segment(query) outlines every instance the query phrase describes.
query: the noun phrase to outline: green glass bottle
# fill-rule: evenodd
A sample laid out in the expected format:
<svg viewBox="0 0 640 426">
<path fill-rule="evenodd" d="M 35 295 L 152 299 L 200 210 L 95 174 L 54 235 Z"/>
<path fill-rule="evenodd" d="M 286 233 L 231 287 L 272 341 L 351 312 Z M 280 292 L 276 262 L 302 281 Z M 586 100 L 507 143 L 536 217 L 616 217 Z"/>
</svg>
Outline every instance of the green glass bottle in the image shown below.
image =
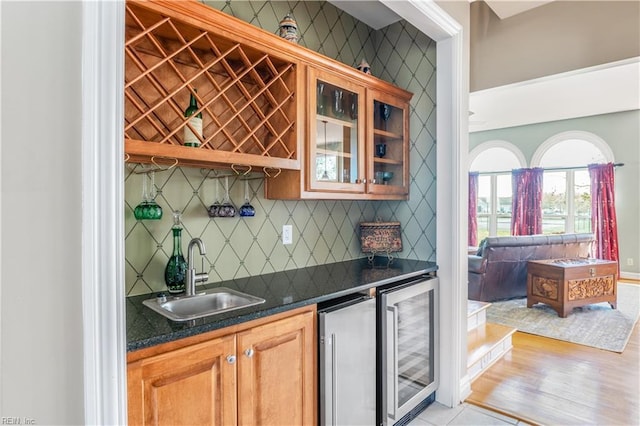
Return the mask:
<svg viewBox="0 0 640 426">
<path fill-rule="evenodd" d="M 181 244 L 181 236 L 182 228 L 180 225 L 180 212 L 174 210 L 173 214 L 174 220 L 174 224 L 172 228 L 173 238 L 173 252 L 165 268 L 165 282 L 169 293 L 174 294 L 184 293 L 185 289 L 185 279 L 187 268 L 187 264 L 182 253 Z"/>
<path fill-rule="evenodd" d="M 197 101 L 194 93 L 190 93 L 190 102 L 184 113 L 184 117 L 190 117 L 188 121 L 189 125 L 185 125 L 184 130 L 184 146 L 196 147 L 200 146 L 200 141 L 199 137 L 202 138 L 203 133 L 202 128 L 203 130 L 202 112 L 195 114 L 198 109 Z M 198 92 L 194 89 L 196 93 Z"/>
</svg>

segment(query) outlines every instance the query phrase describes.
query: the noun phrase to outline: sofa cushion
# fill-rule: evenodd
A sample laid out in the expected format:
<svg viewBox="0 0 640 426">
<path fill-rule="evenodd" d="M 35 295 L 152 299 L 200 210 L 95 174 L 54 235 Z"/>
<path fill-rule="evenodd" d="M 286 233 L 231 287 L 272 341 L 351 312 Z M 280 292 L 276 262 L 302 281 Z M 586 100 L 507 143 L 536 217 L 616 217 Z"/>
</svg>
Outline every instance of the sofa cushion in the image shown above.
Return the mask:
<svg viewBox="0 0 640 426">
<path fill-rule="evenodd" d="M 485 239 L 482 239 L 478 247 L 478 249 L 476 255 L 478 256 L 482 256 L 487 242 L 487 238 L 483 238 Z"/>
<path fill-rule="evenodd" d="M 473 272 L 479 274 L 484 273 L 484 265 L 487 263 L 483 262 L 483 257 L 476 255 L 469 255 L 468 258 L 468 264 L 469 272 Z"/>
</svg>

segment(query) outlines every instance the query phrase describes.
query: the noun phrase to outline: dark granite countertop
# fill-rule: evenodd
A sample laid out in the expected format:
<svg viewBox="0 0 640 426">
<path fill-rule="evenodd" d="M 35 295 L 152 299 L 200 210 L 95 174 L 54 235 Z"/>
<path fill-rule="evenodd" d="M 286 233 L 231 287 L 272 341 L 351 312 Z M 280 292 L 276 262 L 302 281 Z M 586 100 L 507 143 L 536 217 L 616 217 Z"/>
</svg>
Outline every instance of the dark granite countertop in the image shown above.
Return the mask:
<svg viewBox="0 0 640 426">
<path fill-rule="evenodd" d="M 308 305 L 320 303 L 328 300 L 392 283 L 396 281 L 414 277 L 437 270 L 436 264 L 432 262 L 400 259 L 394 259 L 390 265 L 386 258 L 376 258 L 373 264 L 365 258 L 355 260 L 315 266 L 238 279 L 198 286 L 198 289 L 218 287 L 227 287 L 259 297 L 263 298 L 267 301 L 262 304 L 185 322 L 174 322 L 144 306 L 141 301 L 155 296 L 151 294 L 128 297 L 126 304 L 127 338 L 127 350 L 132 351 L 252 320 Z"/>
</svg>

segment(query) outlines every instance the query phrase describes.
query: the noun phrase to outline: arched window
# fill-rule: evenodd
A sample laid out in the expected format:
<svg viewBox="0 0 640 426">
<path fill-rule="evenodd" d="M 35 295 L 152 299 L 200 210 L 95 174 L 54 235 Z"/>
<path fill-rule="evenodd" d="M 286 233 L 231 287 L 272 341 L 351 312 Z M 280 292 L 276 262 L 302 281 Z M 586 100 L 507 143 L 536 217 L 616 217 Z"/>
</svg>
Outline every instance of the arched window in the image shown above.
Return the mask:
<svg viewBox="0 0 640 426">
<path fill-rule="evenodd" d="M 477 194 L 477 240 L 480 241 L 487 236 L 509 235 L 510 231 L 512 200 L 511 170 L 526 167 L 526 161 L 521 151 L 514 145 L 506 141 L 496 140 L 480 144 L 470 152 L 469 159 L 470 163 L 469 170 L 473 172 L 479 172 Z"/>
<path fill-rule="evenodd" d="M 543 199 L 542 203 L 543 215 L 542 233 L 547 234 L 581 232 L 591 232 L 591 211 L 590 180 L 586 165 L 594 163 L 606 163 L 614 161 L 613 154 L 608 145 L 600 138 L 592 133 L 579 131 L 570 131 L 555 135 L 543 143 L 537 150 L 532 158 L 532 167 L 541 167 L 545 169 L 543 180 Z"/>
</svg>

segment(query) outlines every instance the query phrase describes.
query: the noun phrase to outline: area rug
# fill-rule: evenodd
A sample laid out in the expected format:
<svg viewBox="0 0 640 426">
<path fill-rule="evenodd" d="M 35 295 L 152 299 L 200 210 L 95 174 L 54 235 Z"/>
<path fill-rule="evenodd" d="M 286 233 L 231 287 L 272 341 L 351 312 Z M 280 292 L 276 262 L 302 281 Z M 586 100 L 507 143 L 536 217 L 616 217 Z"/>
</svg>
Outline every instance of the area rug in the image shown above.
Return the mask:
<svg viewBox="0 0 640 426">
<path fill-rule="evenodd" d="M 531 308 L 527 308 L 525 298 L 492 303 L 487 310 L 487 322 L 497 323 L 513 327 L 519 331 L 565 341 L 621 353 L 627 344 L 633 328 L 640 314 L 640 285 L 624 284 L 618 283 L 617 309 L 612 309 L 608 303 L 599 303 L 576 308 L 565 318 L 559 317 L 556 312 L 547 305 L 538 303 Z"/>
</svg>

